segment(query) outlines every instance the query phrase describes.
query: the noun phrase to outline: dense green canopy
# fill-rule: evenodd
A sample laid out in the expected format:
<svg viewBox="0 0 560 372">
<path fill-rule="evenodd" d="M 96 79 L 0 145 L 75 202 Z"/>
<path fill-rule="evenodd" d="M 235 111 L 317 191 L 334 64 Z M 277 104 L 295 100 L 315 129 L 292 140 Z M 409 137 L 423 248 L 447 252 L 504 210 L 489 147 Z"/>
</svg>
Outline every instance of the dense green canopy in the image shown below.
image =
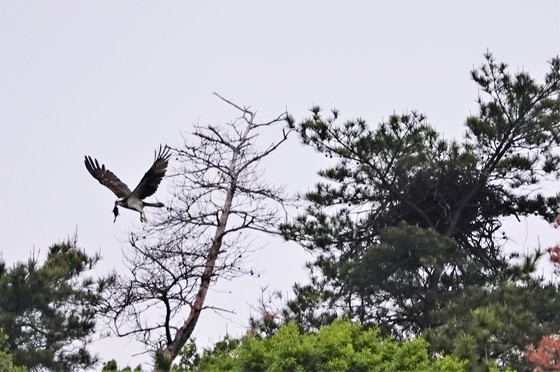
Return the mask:
<svg viewBox="0 0 560 372">
<path fill-rule="evenodd" d="M 97 306 L 102 292 L 107 282 L 103 280 L 97 281 L 83 275 L 92 269 L 99 260 L 99 256 L 89 256 L 76 246 L 76 242 L 70 240 L 50 246 L 45 262 L 41 264 L 34 257 L 23 263 L 18 263 L 9 269 L 4 262 L 0 263 L 0 326 L 7 336 L 6 347 L 13 356 L 13 365 L 21 365 L 31 369 L 45 368 L 49 370 L 65 370 L 92 367 L 98 359 L 88 351 L 87 347 L 95 330 Z"/>
<path fill-rule="evenodd" d="M 379 325 L 384 332 L 404 337 L 430 331 L 435 346 L 452 353 L 457 346 L 451 342 L 464 333 L 471 335 L 468 325 L 473 321 L 473 311 L 491 312 L 500 322 L 505 322 L 509 313 L 511 324 L 525 325 L 520 338 L 515 327 L 489 328 L 490 335 L 484 339 L 472 334 L 478 352 L 520 368 L 527 368 L 523 353 L 528 343 L 537 343 L 541 336 L 560 331 L 558 288 L 534 276 L 539 251 L 524 257 L 503 252 L 507 237 L 501 227 L 504 218 L 537 215 L 551 222 L 558 208 L 559 196 L 542 194 L 544 181 L 559 179 L 560 109 L 560 59 L 554 58 L 542 82 L 537 82 L 525 71 L 510 73 L 506 64 L 496 62 L 491 54 L 487 54 L 485 63 L 470 74 L 479 88 L 478 113 L 466 118 L 466 137 L 460 141 L 446 139 L 431 126 L 424 115 L 414 112 L 392 116 L 373 129 L 361 118 L 340 123 L 337 109 L 327 117 L 319 107 L 312 108 L 312 116 L 296 126 L 303 143 L 333 159 L 334 165 L 319 172 L 323 180 L 305 194 L 306 210 L 293 221 L 281 227 L 283 234 L 314 254 L 315 260 L 309 264 L 312 282 L 307 286 L 296 285 L 296 299 L 285 308 L 285 319 L 295 319 L 304 329 L 316 329 L 342 314 L 362 323 Z M 538 303 L 549 311 L 541 311 L 530 304 L 518 301 L 517 296 L 530 296 L 533 304 Z M 448 342 L 437 341 L 445 334 Z M 499 306 L 505 306 L 509 311 L 501 311 Z"/>
</svg>

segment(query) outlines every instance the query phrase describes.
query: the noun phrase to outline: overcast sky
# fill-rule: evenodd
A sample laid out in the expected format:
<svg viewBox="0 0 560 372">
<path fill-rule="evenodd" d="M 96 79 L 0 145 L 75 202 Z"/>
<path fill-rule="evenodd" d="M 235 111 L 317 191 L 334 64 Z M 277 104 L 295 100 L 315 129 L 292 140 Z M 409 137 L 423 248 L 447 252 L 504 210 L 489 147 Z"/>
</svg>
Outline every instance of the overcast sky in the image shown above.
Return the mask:
<svg viewBox="0 0 560 372">
<path fill-rule="evenodd" d="M 215 91 L 242 105 L 251 105 L 265 121 L 287 109 L 299 121 L 313 104 L 340 110 L 343 119 L 362 117 L 374 126 L 392 113 L 415 109 L 428 115 L 429 121 L 449 138 L 463 135 L 465 117 L 476 109 L 477 90 L 468 72 L 482 63 L 486 49 L 515 69 L 524 69 L 540 80 L 548 68 L 547 61 L 560 52 L 560 2 L 555 0 L 525 1 L 277 1 L 152 2 L 144 1 L 0 1 L 0 187 L 1 253 L 8 264 L 27 259 L 34 250 L 44 256 L 48 246 L 78 232 L 79 244 L 90 253 L 100 252 L 104 258 L 98 270 L 122 269 L 121 258 L 126 232 L 138 221 L 138 213 L 124 210 L 115 225 L 112 220 L 113 194 L 93 180 L 82 165 L 85 153 L 98 158 L 133 188 L 153 161 L 153 150 L 161 143 L 180 144 L 181 134 L 191 132 L 193 123 L 219 124 L 234 118 L 237 114 L 211 94 Z M 246 330 L 250 304 L 255 304 L 261 286 L 288 291 L 293 282 L 306 279 L 305 254 L 296 245 L 274 240 L 253 257 L 253 263 L 265 273 L 260 277 L 226 283 L 208 296 L 209 304 L 230 308 L 237 313 L 226 318 L 204 313 L 194 335 L 203 346 L 213 343 L 226 333 L 241 334 Z M 322 158 L 298 144 L 295 137 L 266 166 L 266 176 L 273 182 L 287 184 L 291 190 L 306 190 L 316 179 L 315 172 L 324 165 Z M 560 241 L 560 233 L 544 221 L 530 220 L 511 227 L 517 231 L 513 246 L 521 250 Z M 103 360 L 115 359 L 133 365 L 150 360 L 148 356 L 131 356 L 143 350 L 141 345 L 126 339 L 103 339 L 93 346 Z M 165 180 L 157 198 L 165 202 Z"/>
</svg>

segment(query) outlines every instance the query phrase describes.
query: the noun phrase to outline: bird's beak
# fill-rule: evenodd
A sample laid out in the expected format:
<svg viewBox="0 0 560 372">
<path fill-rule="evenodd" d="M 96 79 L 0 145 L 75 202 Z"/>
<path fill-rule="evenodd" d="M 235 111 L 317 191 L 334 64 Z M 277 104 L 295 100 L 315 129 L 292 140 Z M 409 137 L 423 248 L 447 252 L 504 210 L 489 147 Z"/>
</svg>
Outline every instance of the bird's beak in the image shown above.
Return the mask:
<svg viewBox="0 0 560 372">
<path fill-rule="evenodd" d="M 112 212 L 113 212 L 114 216 L 114 224 L 116 221 L 117 217 L 119 213 L 117 205 L 115 205 Z"/>
</svg>

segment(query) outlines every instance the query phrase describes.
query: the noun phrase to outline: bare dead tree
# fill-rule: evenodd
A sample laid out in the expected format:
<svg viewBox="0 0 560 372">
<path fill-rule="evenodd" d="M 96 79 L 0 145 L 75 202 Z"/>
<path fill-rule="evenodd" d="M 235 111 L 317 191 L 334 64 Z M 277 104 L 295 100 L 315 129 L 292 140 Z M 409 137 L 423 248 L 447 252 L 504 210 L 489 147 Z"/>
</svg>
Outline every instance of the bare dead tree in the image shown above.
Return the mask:
<svg viewBox="0 0 560 372">
<path fill-rule="evenodd" d="M 283 188 L 266 185 L 259 163 L 287 140 L 293 121 L 285 112 L 268 122 L 256 123 L 256 113 L 246 107 L 242 107 L 216 94 L 216 96 L 239 112 L 241 117 L 224 126 L 196 126 L 193 134 L 186 139 L 181 147 L 174 149 L 171 175 L 173 195 L 166 211 L 161 213 L 157 219 L 130 236 L 130 248 L 125 253 L 125 262 L 130 272 L 127 276 L 122 275 L 107 300 L 105 311 L 113 329 L 120 336 L 135 336 L 151 348 L 157 350 L 155 371 L 166 371 L 193 333 L 201 312 L 211 307 L 205 304 L 209 288 L 219 279 L 228 279 L 250 273 L 242 265 L 242 260 L 251 250 L 251 242 L 247 230 L 274 233 L 282 219 L 287 200 Z M 264 146 L 257 140 L 264 130 L 276 131 L 276 139 Z M 288 128 L 281 123 L 289 123 Z"/>
</svg>

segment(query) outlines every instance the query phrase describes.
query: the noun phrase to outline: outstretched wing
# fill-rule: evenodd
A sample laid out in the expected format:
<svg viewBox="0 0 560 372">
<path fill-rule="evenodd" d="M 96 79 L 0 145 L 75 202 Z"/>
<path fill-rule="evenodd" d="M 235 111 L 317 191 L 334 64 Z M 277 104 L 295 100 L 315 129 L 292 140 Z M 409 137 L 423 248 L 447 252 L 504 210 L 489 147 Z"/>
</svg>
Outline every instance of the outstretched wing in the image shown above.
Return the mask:
<svg viewBox="0 0 560 372">
<path fill-rule="evenodd" d="M 106 169 L 104 165 L 99 166 L 97 159 L 93 159 L 89 156 L 85 156 L 85 165 L 90 174 L 102 184 L 112 191 L 117 197 L 122 198 L 128 197 L 131 193 L 131 192 L 127 185 L 122 182 L 116 175 L 107 169 Z"/>
<path fill-rule="evenodd" d="M 153 164 L 149 170 L 145 174 L 138 185 L 133 191 L 131 196 L 141 200 L 154 194 L 166 172 L 170 155 L 170 150 L 167 146 L 163 147 L 160 145 L 159 151 L 155 153 L 155 159 Z"/>
</svg>

